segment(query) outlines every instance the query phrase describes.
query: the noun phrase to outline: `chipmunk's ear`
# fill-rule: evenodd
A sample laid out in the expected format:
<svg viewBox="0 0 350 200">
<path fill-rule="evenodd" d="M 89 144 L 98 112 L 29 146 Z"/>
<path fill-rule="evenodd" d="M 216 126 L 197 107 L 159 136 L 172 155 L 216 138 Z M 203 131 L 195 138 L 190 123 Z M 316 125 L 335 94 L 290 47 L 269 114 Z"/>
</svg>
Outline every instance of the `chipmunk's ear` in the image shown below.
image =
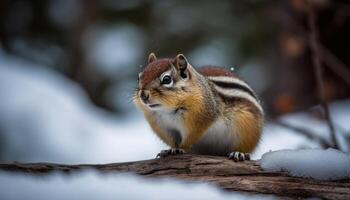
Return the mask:
<svg viewBox="0 0 350 200">
<path fill-rule="evenodd" d="M 183 54 L 178 54 L 174 60 L 174 64 L 177 69 L 178 70 L 180 71 L 180 75 L 183 79 L 187 79 L 188 77 L 188 73 L 189 73 L 187 69 L 188 63 L 187 59 L 186 58 Z"/>
<path fill-rule="evenodd" d="M 187 61 L 186 57 L 182 54 L 178 54 L 175 59 L 174 61 L 174 65 L 175 65 L 177 69 L 182 70 L 186 70 L 188 62 Z"/>
<path fill-rule="evenodd" d="M 148 63 L 150 63 L 156 61 L 157 59 L 156 55 L 152 52 L 152 53 L 149 54 L 148 59 Z"/>
</svg>

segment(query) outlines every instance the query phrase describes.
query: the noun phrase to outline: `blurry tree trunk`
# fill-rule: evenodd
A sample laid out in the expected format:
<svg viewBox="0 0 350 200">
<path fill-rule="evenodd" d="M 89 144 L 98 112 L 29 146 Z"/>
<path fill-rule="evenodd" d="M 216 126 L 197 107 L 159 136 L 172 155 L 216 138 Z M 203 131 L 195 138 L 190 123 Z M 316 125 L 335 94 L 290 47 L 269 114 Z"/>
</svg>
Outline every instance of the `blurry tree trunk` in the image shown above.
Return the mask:
<svg viewBox="0 0 350 200">
<path fill-rule="evenodd" d="M 321 105 L 324 111 L 325 118 L 329 127 L 330 133 L 332 139 L 333 147 L 339 149 L 339 146 L 337 142 L 335 130 L 333 122 L 330 113 L 327 100 L 325 95 L 324 86 L 323 71 L 321 65 L 319 49 L 318 40 L 318 34 L 316 28 L 316 22 L 314 10 L 310 1 L 307 1 L 308 6 L 309 24 L 310 45 L 312 53 L 313 59 L 313 63 L 314 71 L 316 78 L 318 90 L 319 99 L 321 103 Z"/>
<path fill-rule="evenodd" d="M 148 177 L 172 177 L 189 181 L 208 182 L 216 185 L 228 191 L 237 191 L 267 194 L 271 194 L 287 198 L 295 198 L 316 197 L 324 199 L 350 199 L 350 179 L 346 179 L 341 181 L 321 181 L 305 178 L 290 177 L 285 172 L 268 172 L 262 170 L 256 161 L 234 162 L 224 157 L 184 155 L 172 156 L 167 158 L 123 163 L 103 164 L 65 165 L 61 164 L 39 163 L 22 163 L 0 164 L 0 170 L 23 172 L 31 174 L 46 174 L 53 171 L 58 172 L 74 173 L 74 172 L 85 169 L 94 169 L 100 172 L 131 172 Z"/>
</svg>

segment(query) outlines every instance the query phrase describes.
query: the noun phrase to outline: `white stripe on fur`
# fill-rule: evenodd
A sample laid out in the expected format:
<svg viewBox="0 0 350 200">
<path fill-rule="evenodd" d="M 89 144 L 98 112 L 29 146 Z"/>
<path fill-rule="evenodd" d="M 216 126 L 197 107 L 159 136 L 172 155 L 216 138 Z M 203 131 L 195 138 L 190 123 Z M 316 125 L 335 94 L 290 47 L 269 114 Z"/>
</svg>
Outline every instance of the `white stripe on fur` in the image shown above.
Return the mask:
<svg viewBox="0 0 350 200">
<path fill-rule="evenodd" d="M 246 87 L 252 91 L 254 92 L 248 84 L 241 80 L 237 78 L 225 76 L 209 76 L 207 77 L 209 80 L 222 82 L 229 83 L 235 83 Z"/>
<path fill-rule="evenodd" d="M 222 87 L 215 86 L 215 89 L 220 93 L 225 96 L 230 97 L 236 97 L 243 98 L 251 102 L 263 113 L 263 112 L 262 108 L 260 104 L 257 100 L 247 93 L 239 90 L 234 89 L 230 89 L 224 88 L 226 89 L 220 88 Z"/>
</svg>

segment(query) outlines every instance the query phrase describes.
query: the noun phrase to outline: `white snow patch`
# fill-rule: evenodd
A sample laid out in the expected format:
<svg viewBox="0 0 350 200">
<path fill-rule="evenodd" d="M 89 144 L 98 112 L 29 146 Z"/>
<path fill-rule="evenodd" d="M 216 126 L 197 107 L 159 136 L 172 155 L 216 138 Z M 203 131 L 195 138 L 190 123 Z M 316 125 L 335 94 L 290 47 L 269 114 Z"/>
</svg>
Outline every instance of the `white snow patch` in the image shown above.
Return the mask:
<svg viewBox="0 0 350 200">
<path fill-rule="evenodd" d="M 273 171 L 285 171 L 292 176 L 301 177 L 309 177 L 320 180 L 338 180 L 348 178 L 350 178 L 350 156 L 338 150 L 332 149 L 330 148 L 326 150 L 316 149 L 288 150 L 282 150 L 271 152 L 265 153 L 259 161 L 260 165 L 264 170 Z"/>
<path fill-rule="evenodd" d="M 199 183 L 187 183 L 170 179 L 146 179 L 130 174 L 123 174 L 107 173 L 103 174 L 92 171 L 84 171 L 84 172 L 68 175 L 60 173 L 51 174 L 46 176 L 35 176 L 22 174 L 8 173 L 0 172 L 0 195 L 2 199 L 25 199 L 29 200 L 46 199 L 54 200 L 67 199 L 82 199 L 86 200 L 99 199 L 165 199 L 173 200 L 182 199 L 199 199 L 197 200 L 214 199 L 222 200 L 227 199 L 277 199 L 272 196 L 262 195 L 254 195 L 244 194 L 237 192 L 224 192 L 209 184 Z"/>
</svg>

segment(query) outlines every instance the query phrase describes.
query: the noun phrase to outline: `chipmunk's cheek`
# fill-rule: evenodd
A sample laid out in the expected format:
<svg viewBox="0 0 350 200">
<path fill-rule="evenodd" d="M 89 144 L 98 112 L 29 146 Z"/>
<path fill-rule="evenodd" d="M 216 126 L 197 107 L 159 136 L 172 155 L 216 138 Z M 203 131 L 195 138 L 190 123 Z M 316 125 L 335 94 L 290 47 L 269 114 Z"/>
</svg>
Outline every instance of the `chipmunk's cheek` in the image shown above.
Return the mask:
<svg viewBox="0 0 350 200">
<path fill-rule="evenodd" d="M 172 109 L 176 107 L 177 103 L 176 99 L 172 98 L 167 98 L 166 100 L 165 98 L 163 102 L 162 100 L 162 104 L 165 108 Z"/>
</svg>

